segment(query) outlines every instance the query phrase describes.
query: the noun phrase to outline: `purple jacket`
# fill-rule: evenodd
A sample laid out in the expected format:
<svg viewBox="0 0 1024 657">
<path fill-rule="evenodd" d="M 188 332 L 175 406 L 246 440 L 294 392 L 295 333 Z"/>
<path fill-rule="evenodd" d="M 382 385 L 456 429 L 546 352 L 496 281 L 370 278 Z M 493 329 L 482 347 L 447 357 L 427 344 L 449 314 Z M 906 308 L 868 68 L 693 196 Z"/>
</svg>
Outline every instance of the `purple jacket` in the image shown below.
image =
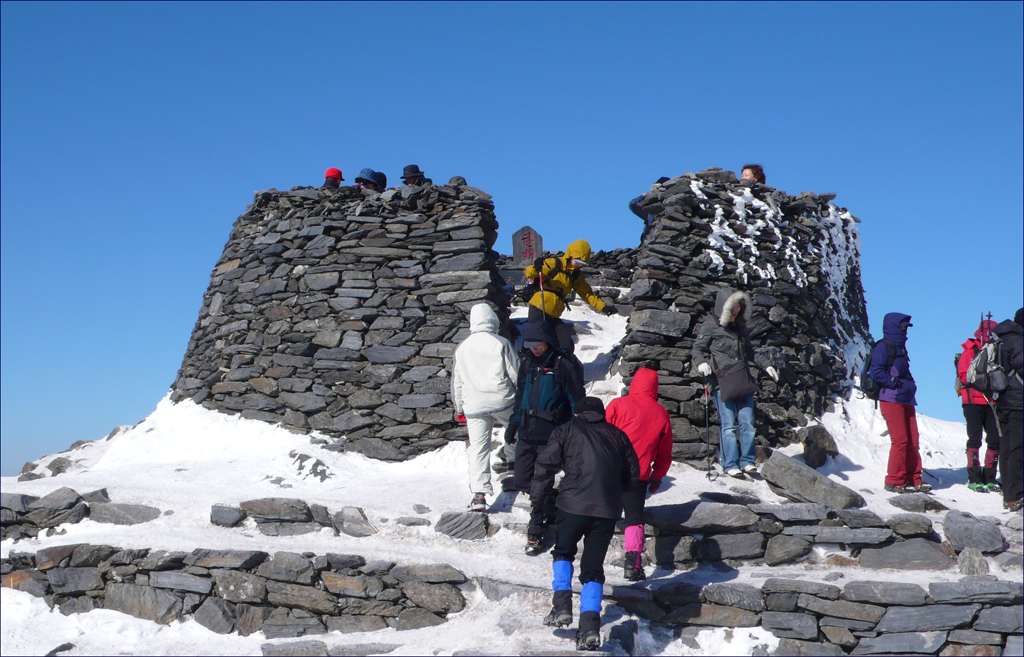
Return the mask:
<svg viewBox="0 0 1024 657">
<path fill-rule="evenodd" d="M 896 352 L 892 360 L 892 367 L 886 372 L 886 365 L 890 357 L 889 346 L 885 340 L 879 340 L 872 351 L 869 375 L 880 385 L 879 401 L 883 401 L 916 406 L 915 394 L 917 387 L 909 368 L 909 358 L 905 345 L 907 337 L 905 332 L 900 330 L 901 325 L 910 323 L 911 316 L 900 313 L 887 313 L 883 320 L 883 337 L 895 344 Z"/>
</svg>

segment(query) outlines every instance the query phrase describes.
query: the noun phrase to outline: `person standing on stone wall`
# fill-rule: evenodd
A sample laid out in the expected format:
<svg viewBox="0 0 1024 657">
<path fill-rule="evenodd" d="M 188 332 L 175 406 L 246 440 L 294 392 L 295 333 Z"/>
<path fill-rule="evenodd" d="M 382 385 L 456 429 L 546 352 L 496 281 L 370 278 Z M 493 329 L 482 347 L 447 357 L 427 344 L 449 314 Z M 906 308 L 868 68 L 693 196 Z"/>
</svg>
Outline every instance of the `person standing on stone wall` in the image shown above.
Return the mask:
<svg viewBox="0 0 1024 657">
<path fill-rule="evenodd" d="M 506 443 L 515 446 L 513 478 L 516 489 L 530 494 L 538 454 L 547 443 L 552 431 L 572 418 L 577 402 L 584 397 L 583 386 L 568 356 L 558 349 L 556 338 L 549 324 L 543 321 L 529 322 L 523 332 L 524 348 L 521 354 L 513 411 L 505 436 Z M 554 496 L 549 495 L 531 501 L 531 507 L 526 554 L 532 556 L 540 555 L 543 533 L 554 510 Z"/>
<path fill-rule="evenodd" d="M 604 579 L 604 559 L 623 507 L 623 492 L 637 488 L 641 474 L 636 454 L 627 434 L 606 421 L 602 401 L 595 397 L 586 397 L 577 403 L 575 417 L 552 431 L 550 438 L 538 457 L 530 492 L 532 504 L 539 505 L 551 495 L 555 473 L 565 471 L 557 498 L 556 544 L 553 550 L 553 607 L 543 623 L 550 626 L 565 627 L 572 623 L 572 588 L 573 564 L 580 538 L 584 543 L 579 578 L 582 587 L 578 630 L 576 636 L 577 650 L 597 650 L 600 646 L 600 615 Z"/>
<path fill-rule="evenodd" d="M 560 319 L 566 307 L 566 299 L 574 291 L 597 311 L 610 315 L 616 312 L 615 307 L 607 304 L 595 294 L 580 270 L 591 258 L 591 246 L 584 240 L 577 240 L 569 245 L 563 256 L 539 257 L 524 270 L 524 279 L 535 283 L 528 289 L 535 289 L 529 301 L 529 321 L 545 320 L 555 332 L 559 349 L 568 354 L 574 354 L 573 328 Z"/>
<path fill-rule="evenodd" d="M 387 189 L 387 185 L 388 181 L 387 176 L 383 172 L 375 171 L 373 174 L 372 178 L 378 187 L 379 191 L 383 191 Z"/>
<path fill-rule="evenodd" d="M 692 363 L 714 389 L 713 395 L 721 422 L 720 443 L 722 469 L 725 473 L 736 478 L 756 472 L 756 448 L 754 422 L 754 395 L 757 389 L 749 370 L 750 364 L 755 361 L 774 381 L 778 381 L 778 372 L 765 358 L 756 354 L 750 340 L 747 325 L 752 314 L 751 298 L 747 293 L 724 288 L 717 293 L 714 312 L 705 318 L 700 327 L 692 351 Z"/>
<path fill-rule="evenodd" d="M 420 170 L 418 165 L 413 164 L 404 167 L 402 176 L 401 177 L 405 185 L 412 186 L 427 186 L 432 185 L 432 180 L 425 177 L 425 173 Z"/>
<path fill-rule="evenodd" d="M 960 393 L 968 438 L 966 446 L 968 485 L 970 489 L 979 492 L 995 492 L 1000 490 L 996 480 L 1000 443 L 996 416 L 987 398 L 981 392 L 965 387 L 967 371 L 973 358 L 977 355 L 983 345 L 988 339 L 997 322 L 989 320 L 983 320 L 973 336 L 962 344 L 963 351 L 957 364 L 957 374 L 961 386 Z M 983 467 L 980 457 L 983 429 L 985 435 L 986 451 Z"/>
<path fill-rule="evenodd" d="M 469 508 L 474 511 L 484 511 L 487 504 L 486 496 L 493 493 L 490 473 L 491 433 L 495 424 L 508 427 L 515 399 L 519 360 L 511 343 L 499 335 L 499 319 L 487 303 L 477 303 L 470 311 L 470 335 L 460 343 L 453 356 L 451 385 L 456 419 L 467 424 L 470 490 L 474 494 Z"/>
<path fill-rule="evenodd" d="M 908 328 L 912 326 L 910 316 L 896 312 L 886 314 L 883 320 L 883 331 L 884 339 L 877 342 L 871 353 L 868 373 L 879 386 L 879 406 L 886 423 L 891 443 L 884 489 L 890 492 L 928 492 L 932 486 L 922 482 L 922 464 L 919 449 L 919 434 L 916 419 L 916 383 L 910 371 L 908 354 L 906 346 Z"/>
<path fill-rule="evenodd" d="M 330 190 L 336 190 L 340 188 L 340 182 L 344 181 L 341 170 L 333 167 L 326 169 L 325 175 L 325 179 L 321 189 Z"/>
<path fill-rule="evenodd" d="M 763 167 L 758 164 L 745 164 L 741 171 L 741 179 L 752 180 L 761 184 L 766 184 L 766 178 Z"/>
<path fill-rule="evenodd" d="M 365 167 L 354 180 L 354 186 L 371 190 L 379 193 L 383 191 L 383 188 L 379 186 L 377 181 L 378 175 L 376 171 Z"/>
<path fill-rule="evenodd" d="M 650 214 L 643 210 L 642 204 L 649 192 L 646 192 L 631 200 L 628 205 L 631 212 L 644 221 L 644 230 L 641 238 L 641 242 L 648 231 L 653 225 L 656 219 L 656 215 Z M 654 191 L 654 187 L 669 180 L 667 177 L 660 177 L 651 188 L 651 191 Z"/>
<path fill-rule="evenodd" d="M 448 185 L 453 187 L 460 186 L 467 186 L 468 184 L 465 178 L 461 176 L 454 176 L 449 179 Z"/>
<path fill-rule="evenodd" d="M 1024 355 L 1024 309 L 1017 309 L 1013 320 L 1005 320 L 994 328 L 992 332 L 1002 340 L 999 364 L 1006 376 L 1007 388 L 997 399 L 997 413 L 1002 433 L 999 458 L 1004 502 L 1004 508 L 1016 512 L 1024 506 L 1024 422 L 1024 389 L 1022 385 Z"/>
<path fill-rule="evenodd" d="M 629 438 L 639 461 L 640 472 L 638 485 L 624 492 L 625 530 L 625 544 L 624 575 L 627 580 L 636 581 L 646 579 L 640 560 L 644 549 L 644 510 L 647 492 L 654 493 L 660 488 L 661 481 L 668 471 L 672 460 L 672 430 L 668 412 L 658 401 L 658 376 L 656 371 L 648 368 L 639 368 L 631 381 L 628 395 L 612 400 L 606 410 L 607 421 L 624 432 Z"/>
</svg>

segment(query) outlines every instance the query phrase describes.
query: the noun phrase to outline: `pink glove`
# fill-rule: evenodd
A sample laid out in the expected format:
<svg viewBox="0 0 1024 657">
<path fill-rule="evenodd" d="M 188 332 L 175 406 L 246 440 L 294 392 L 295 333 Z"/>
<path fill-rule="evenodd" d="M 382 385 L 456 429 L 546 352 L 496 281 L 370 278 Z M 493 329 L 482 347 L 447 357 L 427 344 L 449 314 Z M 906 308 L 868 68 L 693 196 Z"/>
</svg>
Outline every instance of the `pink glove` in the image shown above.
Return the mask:
<svg viewBox="0 0 1024 657">
<path fill-rule="evenodd" d="M 466 423 L 467 421 L 466 416 L 461 414 L 457 414 L 456 417 L 457 422 L 462 423 Z"/>
</svg>

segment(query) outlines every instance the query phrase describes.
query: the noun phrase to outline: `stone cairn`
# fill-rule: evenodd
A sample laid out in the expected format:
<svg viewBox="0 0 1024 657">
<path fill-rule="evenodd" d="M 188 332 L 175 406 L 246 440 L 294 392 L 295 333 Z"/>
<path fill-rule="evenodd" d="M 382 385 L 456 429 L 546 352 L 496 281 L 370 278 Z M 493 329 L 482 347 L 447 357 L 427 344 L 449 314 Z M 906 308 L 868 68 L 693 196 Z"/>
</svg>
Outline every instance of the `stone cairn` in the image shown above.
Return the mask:
<svg viewBox="0 0 1024 657">
<path fill-rule="evenodd" d="M 496 266 L 497 225 L 490 196 L 470 186 L 408 186 L 380 193 L 345 186 L 336 192 L 311 188 L 257 193 L 253 204 L 237 220 L 216 266 L 170 398 L 177 402 L 188 398 L 210 409 L 274 423 L 299 430 L 316 429 L 337 441 L 327 448 L 352 449 L 378 459 L 401 461 L 465 436 L 453 419 L 448 373 L 454 348 L 468 333 L 468 312 L 474 303 L 488 302 L 505 325 L 509 307 Z"/>
<path fill-rule="evenodd" d="M 643 202 L 643 209 L 657 218 L 636 251 L 594 260 L 602 284 L 630 281 L 630 291 L 615 301 L 620 310 L 632 312 L 617 367 L 627 382 L 640 366 L 660 372 L 660 401 L 673 416 L 674 458 L 700 465 L 707 452 L 704 442 L 705 407 L 702 398 L 702 379 L 691 365 L 690 353 L 701 322 L 713 308 L 717 291 L 725 286 L 749 292 L 754 306 L 749 328 L 754 346 L 781 374 L 778 385 L 754 366 L 760 392 L 756 396 L 758 445 L 785 445 L 805 437 L 796 429 L 831 408 L 830 397 L 843 395 L 865 354 L 870 339 L 859 265 L 857 218 L 831 203 L 836 195 L 804 192 L 798 198 L 749 180 L 737 180 L 733 173 L 714 168 L 680 176 L 656 186 Z M 708 409 L 711 424 L 718 424 L 713 402 Z M 717 427 L 711 433 L 711 450 L 718 442 Z M 630 279 L 622 275 L 633 266 Z"/>
</svg>

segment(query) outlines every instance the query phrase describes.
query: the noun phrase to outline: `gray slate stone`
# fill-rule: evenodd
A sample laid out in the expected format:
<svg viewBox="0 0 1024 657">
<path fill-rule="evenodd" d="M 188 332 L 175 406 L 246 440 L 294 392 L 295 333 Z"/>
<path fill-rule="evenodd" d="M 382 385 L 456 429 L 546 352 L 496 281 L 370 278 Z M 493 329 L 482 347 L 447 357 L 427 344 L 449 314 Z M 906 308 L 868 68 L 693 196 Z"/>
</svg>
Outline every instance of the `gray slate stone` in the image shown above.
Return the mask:
<svg viewBox="0 0 1024 657">
<path fill-rule="evenodd" d="M 947 632 L 911 632 L 909 633 L 900 633 L 886 634 L 876 637 L 863 637 L 850 654 L 856 655 L 887 654 L 936 654 L 945 642 L 947 636 Z"/>
<path fill-rule="evenodd" d="M 213 584 L 212 580 L 183 572 L 173 571 L 163 571 L 151 572 L 149 576 L 149 585 L 155 588 L 178 590 L 191 592 L 204 595 L 209 594 L 212 589 Z"/>
<path fill-rule="evenodd" d="M 896 495 L 888 499 L 888 504 L 909 512 L 922 513 L 929 511 L 941 511 L 949 509 L 932 496 L 925 493 L 912 493 L 906 494 Z"/>
<path fill-rule="evenodd" d="M 212 597 L 207 598 L 199 608 L 194 612 L 193 617 L 197 623 L 218 634 L 229 634 L 235 630 L 235 612 L 234 605 L 220 598 Z"/>
<path fill-rule="evenodd" d="M 274 556 L 261 564 L 256 572 L 257 576 L 272 580 L 308 585 L 312 585 L 316 574 L 312 561 L 300 554 L 289 552 L 276 552 Z"/>
<path fill-rule="evenodd" d="M 377 531 L 369 522 L 362 508 L 356 507 L 342 507 L 344 508 L 332 516 L 332 522 L 336 530 L 347 535 L 355 537 L 363 537 L 375 534 Z"/>
<path fill-rule="evenodd" d="M 337 614 L 337 599 L 332 595 L 312 587 L 268 580 L 266 584 L 268 594 L 267 599 L 272 605 L 304 609 L 313 613 L 322 614 Z"/>
<path fill-rule="evenodd" d="M 795 657 L 810 657 L 815 656 L 840 657 L 845 655 L 844 651 L 837 645 L 826 644 L 789 638 L 782 638 L 777 648 L 773 654 L 778 656 Z"/>
<path fill-rule="evenodd" d="M 982 632 L 970 629 L 959 629 L 950 632 L 948 638 L 949 642 L 973 645 L 1003 645 L 1003 639 L 1000 634 L 988 632 Z"/>
<path fill-rule="evenodd" d="M 885 528 L 869 528 L 853 529 L 846 527 L 812 526 L 789 526 L 782 531 L 786 535 L 800 536 L 812 540 L 816 543 L 835 543 L 873 545 L 885 542 L 891 538 L 893 533 L 891 529 Z"/>
<path fill-rule="evenodd" d="M 796 502 L 819 503 L 834 509 L 859 508 L 865 506 L 866 502 L 860 494 L 832 480 L 808 466 L 775 450 L 761 468 L 761 475 L 774 491 Z"/>
<path fill-rule="evenodd" d="M 828 600 L 838 600 L 842 591 L 839 587 L 834 585 L 808 581 L 797 579 L 771 578 L 764 581 L 761 591 L 766 594 L 777 593 L 789 593 L 806 594 Z"/>
<path fill-rule="evenodd" d="M 814 542 L 798 536 L 777 535 L 769 538 L 765 552 L 765 563 L 770 566 L 775 566 L 793 561 L 810 553 Z"/>
<path fill-rule="evenodd" d="M 219 526 L 228 527 L 234 527 L 240 524 L 248 515 L 238 507 L 234 507 L 226 505 L 216 504 L 211 507 L 211 523 Z"/>
<path fill-rule="evenodd" d="M 980 609 L 982 605 L 955 605 L 938 604 L 932 605 L 909 607 L 894 606 L 887 609 L 884 616 L 875 628 L 877 632 L 886 633 L 943 631 L 964 627 L 969 627 Z"/>
<path fill-rule="evenodd" d="M 431 583 L 440 583 L 445 582 L 453 584 L 461 584 L 468 580 L 465 574 L 449 565 L 445 564 L 425 564 L 421 565 L 398 566 L 390 570 L 390 574 L 401 582 L 410 582 L 415 581 Z"/>
<path fill-rule="evenodd" d="M 63 524 L 76 524 L 89 515 L 89 506 L 84 502 L 80 502 L 69 509 L 51 509 L 41 508 L 33 510 L 25 515 L 24 519 L 40 528 L 47 528 L 56 527 Z"/>
<path fill-rule="evenodd" d="M 814 615 L 803 613 L 793 613 L 766 611 L 761 614 L 761 623 L 763 627 L 771 632 L 776 636 L 782 638 L 791 638 L 807 640 L 816 640 L 818 636 L 818 624 Z"/>
<path fill-rule="evenodd" d="M 30 505 L 40 499 L 36 496 L 13 493 L 0 493 L 0 508 L 11 510 L 21 514 L 27 513 L 30 509 Z"/>
<path fill-rule="evenodd" d="M 675 564 L 684 564 L 692 562 L 695 557 L 695 548 L 698 540 L 692 536 L 682 536 L 666 534 L 662 534 L 654 537 L 653 544 L 655 563 L 671 568 Z"/>
<path fill-rule="evenodd" d="M 62 487 L 28 504 L 28 511 L 38 510 L 42 509 L 55 511 L 71 509 L 81 502 L 82 498 L 77 492 L 70 488 L 66 487 Z"/>
<path fill-rule="evenodd" d="M 380 345 L 374 345 L 363 350 L 363 355 L 372 363 L 376 364 L 399 363 L 405 363 L 418 354 L 418 348 L 414 346 L 399 346 L 395 347 Z"/>
<path fill-rule="evenodd" d="M 865 509 L 844 509 L 837 512 L 838 517 L 849 527 L 854 529 L 872 527 L 878 527 L 883 528 L 887 526 L 884 520 L 872 511 Z"/>
<path fill-rule="evenodd" d="M 710 603 L 733 606 L 755 612 L 762 612 L 765 608 L 765 601 L 760 589 L 748 584 L 728 583 L 712 583 L 705 586 L 701 592 L 705 600 Z"/>
<path fill-rule="evenodd" d="M 320 574 L 324 585 L 331 593 L 348 597 L 365 598 L 374 598 L 384 590 L 383 582 L 377 577 L 357 575 L 350 575 L 329 571 L 325 571 Z"/>
<path fill-rule="evenodd" d="M 859 640 L 852 633 L 849 629 L 830 626 L 824 626 L 820 628 L 830 643 L 846 648 L 851 648 L 857 645 Z"/>
<path fill-rule="evenodd" d="M 909 513 L 897 514 L 887 519 L 887 523 L 894 533 L 904 537 L 927 536 L 933 533 L 932 521 L 924 515 Z"/>
<path fill-rule="evenodd" d="M 115 547 L 107 545 L 94 545 L 84 544 L 75 548 L 69 565 L 72 567 L 94 567 L 110 557 L 118 551 Z"/>
<path fill-rule="evenodd" d="M 95 609 L 100 609 L 104 606 L 99 598 L 83 597 L 70 598 L 59 604 L 58 608 L 61 614 L 65 616 L 82 613 L 87 613 Z M 53 650 L 49 654 L 56 654 Z M 70 647 L 71 644 L 64 644 Z M 70 650 L 69 647 L 64 650 Z"/>
<path fill-rule="evenodd" d="M 338 632 L 343 634 L 369 632 L 380 630 L 388 627 L 386 621 L 381 616 L 363 615 L 346 615 L 338 617 L 326 617 L 326 624 L 328 632 Z"/>
<path fill-rule="evenodd" d="M 396 631 L 406 631 L 439 625 L 445 623 L 445 619 L 425 609 L 417 608 L 407 608 L 399 613 L 395 627 Z"/>
<path fill-rule="evenodd" d="M 909 583 L 873 581 L 851 581 L 843 587 L 843 597 L 850 601 L 890 606 L 892 605 L 909 606 L 923 605 L 927 603 L 927 593 L 920 585 Z"/>
<path fill-rule="evenodd" d="M 665 532 L 674 533 L 728 531 L 755 525 L 759 519 L 757 515 L 744 506 L 701 501 L 694 501 L 681 504 L 650 506 L 645 509 L 645 522 Z"/>
<path fill-rule="evenodd" d="M 295 498 L 263 498 L 254 500 L 245 501 L 240 504 L 241 509 L 249 516 L 259 520 L 291 522 L 307 522 L 312 520 L 312 514 L 305 501 Z"/>
<path fill-rule="evenodd" d="M 976 518 L 968 513 L 953 510 L 947 513 L 943 521 L 943 532 L 953 549 L 959 552 L 968 547 L 973 547 L 984 553 L 995 553 L 1003 551 L 1003 540 L 1002 535 L 997 526 Z"/>
<path fill-rule="evenodd" d="M 700 560 L 710 561 L 728 559 L 750 559 L 762 557 L 765 552 L 765 536 L 758 532 L 747 532 L 738 534 L 718 534 L 706 536 L 698 543 L 697 556 Z"/>
<path fill-rule="evenodd" d="M 783 522 L 798 521 L 815 521 L 827 519 L 828 515 L 828 508 L 821 504 L 811 503 L 795 503 L 791 504 L 756 504 L 747 506 L 752 511 L 760 515 L 770 515 Z"/>
<path fill-rule="evenodd" d="M 122 583 L 108 583 L 105 588 L 104 603 L 104 608 L 124 613 L 141 619 L 153 621 L 162 624 L 168 624 L 180 618 L 183 606 L 182 600 L 167 591 L 134 584 Z"/>
<path fill-rule="evenodd" d="M 943 570 L 949 567 L 952 562 L 943 549 L 938 544 L 923 538 L 913 538 L 902 542 L 878 548 L 864 548 L 861 552 L 859 559 L 860 565 L 865 568 L 874 569 L 920 570 Z"/>
<path fill-rule="evenodd" d="M 90 508 L 90 519 L 95 522 L 120 525 L 134 525 L 152 521 L 161 515 L 161 509 L 145 505 L 110 503 L 93 503 Z"/>
<path fill-rule="evenodd" d="M 629 329 L 638 330 L 676 338 L 685 337 L 691 321 L 691 315 L 672 311 L 652 310 L 639 310 L 629 315 Z"/>
<path fill-rule="evenodd" d="M 470 540 L 480 540 L 487 538 L 489 523 L 487 514 L 476 512 L 443 512 L 435 526 L 435 531 L 445 534 L 457 539 Z"/>
<path fill-rule="evenodd" d="M 884 607 L 841 600 L 828 600 L 805 594 L 801 594 L 798 599 L 797 604 L 799 608 L 827 616 L 841 618 L 846 618 L 871 623 L 878 623 L 886 612 Z"/>
<path fill-rule="evenodd" d="M 958 582 L 933 582 L 929 584 L 929 592 L 936 602 L 956 604 L 979 603 L 999 605 L 1019 604 L 1022 599 L 1022 590 L 1024 586 L 1021 582 L 997 581 L 966 581 L 962 580 Z"/>
<path fill-rule="evenodd" d="M 1019 604 L 1013 607 L 994 607 L 981 610 L 974 625 L 974 630 L 989 632 L 997 632 L 1007 634 L 1020 634 L 1024 629 L 1024 608 Z"/>
<path fill-rule="evenodd" d="M 424 518 L 403 516 L 395 519 L 394 522 L 401 525 L 408 526 L 428 526 L 431 524 L 429 520 Z"/>
<path fill-rule="evenodd" d="M 1017 635 L 1008 636 L 1003 650 L 1002 655 L 1006 657 L 1018 656 L 1024 654 L 1024 637 Z"/>
<path fill-rule="evenodd" d="M 291 638 L 309 635 L 326 633 L 326 629 L 320 619 L 316 617 L 309 618 L 293 616 L 289 610 L 283 609 L 274 609 L 262 624 L 261 629 L 267 639 L 284 638 Z"/>
<path fill-rule="evenodd" d="M 223 550 L 195 549 L 183 561 L 188 565 L 211 569 L 220 568 L 247 570 L 254 568 L 264 561 L 268 557 L 267 552 L 246 550 Z"/>
<path fill-rule="evenodd" d="M 261 644 L 261 652 L 264 657 L 327 657 L 330 653 L 327 646 L 324 642 L 315 640 L 304 640 L 291 642 L 274 644 L 270 643 Z"/>
<path fill-rule="evenodd" d="M 386 654 L 392 652 L 402 646 L 399 644 L 391 644 L 375 642 L 373 643 L 349 644 L 332 646 L 329 650 L 331 657 L 360 657 L 373 655 Z"/>
<path fill-rule="evenodd" d="M 722 627 L 756 627 L 760 622 L 760 616 L 752 612 L 734 607 L 710 604 L 692 603 L 673 609 L 663 617 L 661 622 L 677 625 L 698 625 Z"/>
<path fill-rule="evenodd" d="M 266 580 L 260 576 L 234 570 L 222 569 L 211 570 L 211 575 L 216 585 L 216 594 L 228 601 L 236 603 L 262 603 L 266 598 Z"/>
<path fill-rule="evenodd" d="M 103 580 L 98 569 L 97 568 L 54 568 L 47 571 L 46 576 L 54 593 L 60 595 L 76 595 L 91 591 L 103 590 L 104 586 Z"/>
<path fill-rule="evenodd" d="M 433 584 L 429 583 L 412 581 L 402 585 L 402 589 L 409 601 L 416 605 L 434 613 L 443 614 L 460 612 L 465 606 L 465 601 L 460 591 L 453 584 L 443 583 Z"/>
</svg>

